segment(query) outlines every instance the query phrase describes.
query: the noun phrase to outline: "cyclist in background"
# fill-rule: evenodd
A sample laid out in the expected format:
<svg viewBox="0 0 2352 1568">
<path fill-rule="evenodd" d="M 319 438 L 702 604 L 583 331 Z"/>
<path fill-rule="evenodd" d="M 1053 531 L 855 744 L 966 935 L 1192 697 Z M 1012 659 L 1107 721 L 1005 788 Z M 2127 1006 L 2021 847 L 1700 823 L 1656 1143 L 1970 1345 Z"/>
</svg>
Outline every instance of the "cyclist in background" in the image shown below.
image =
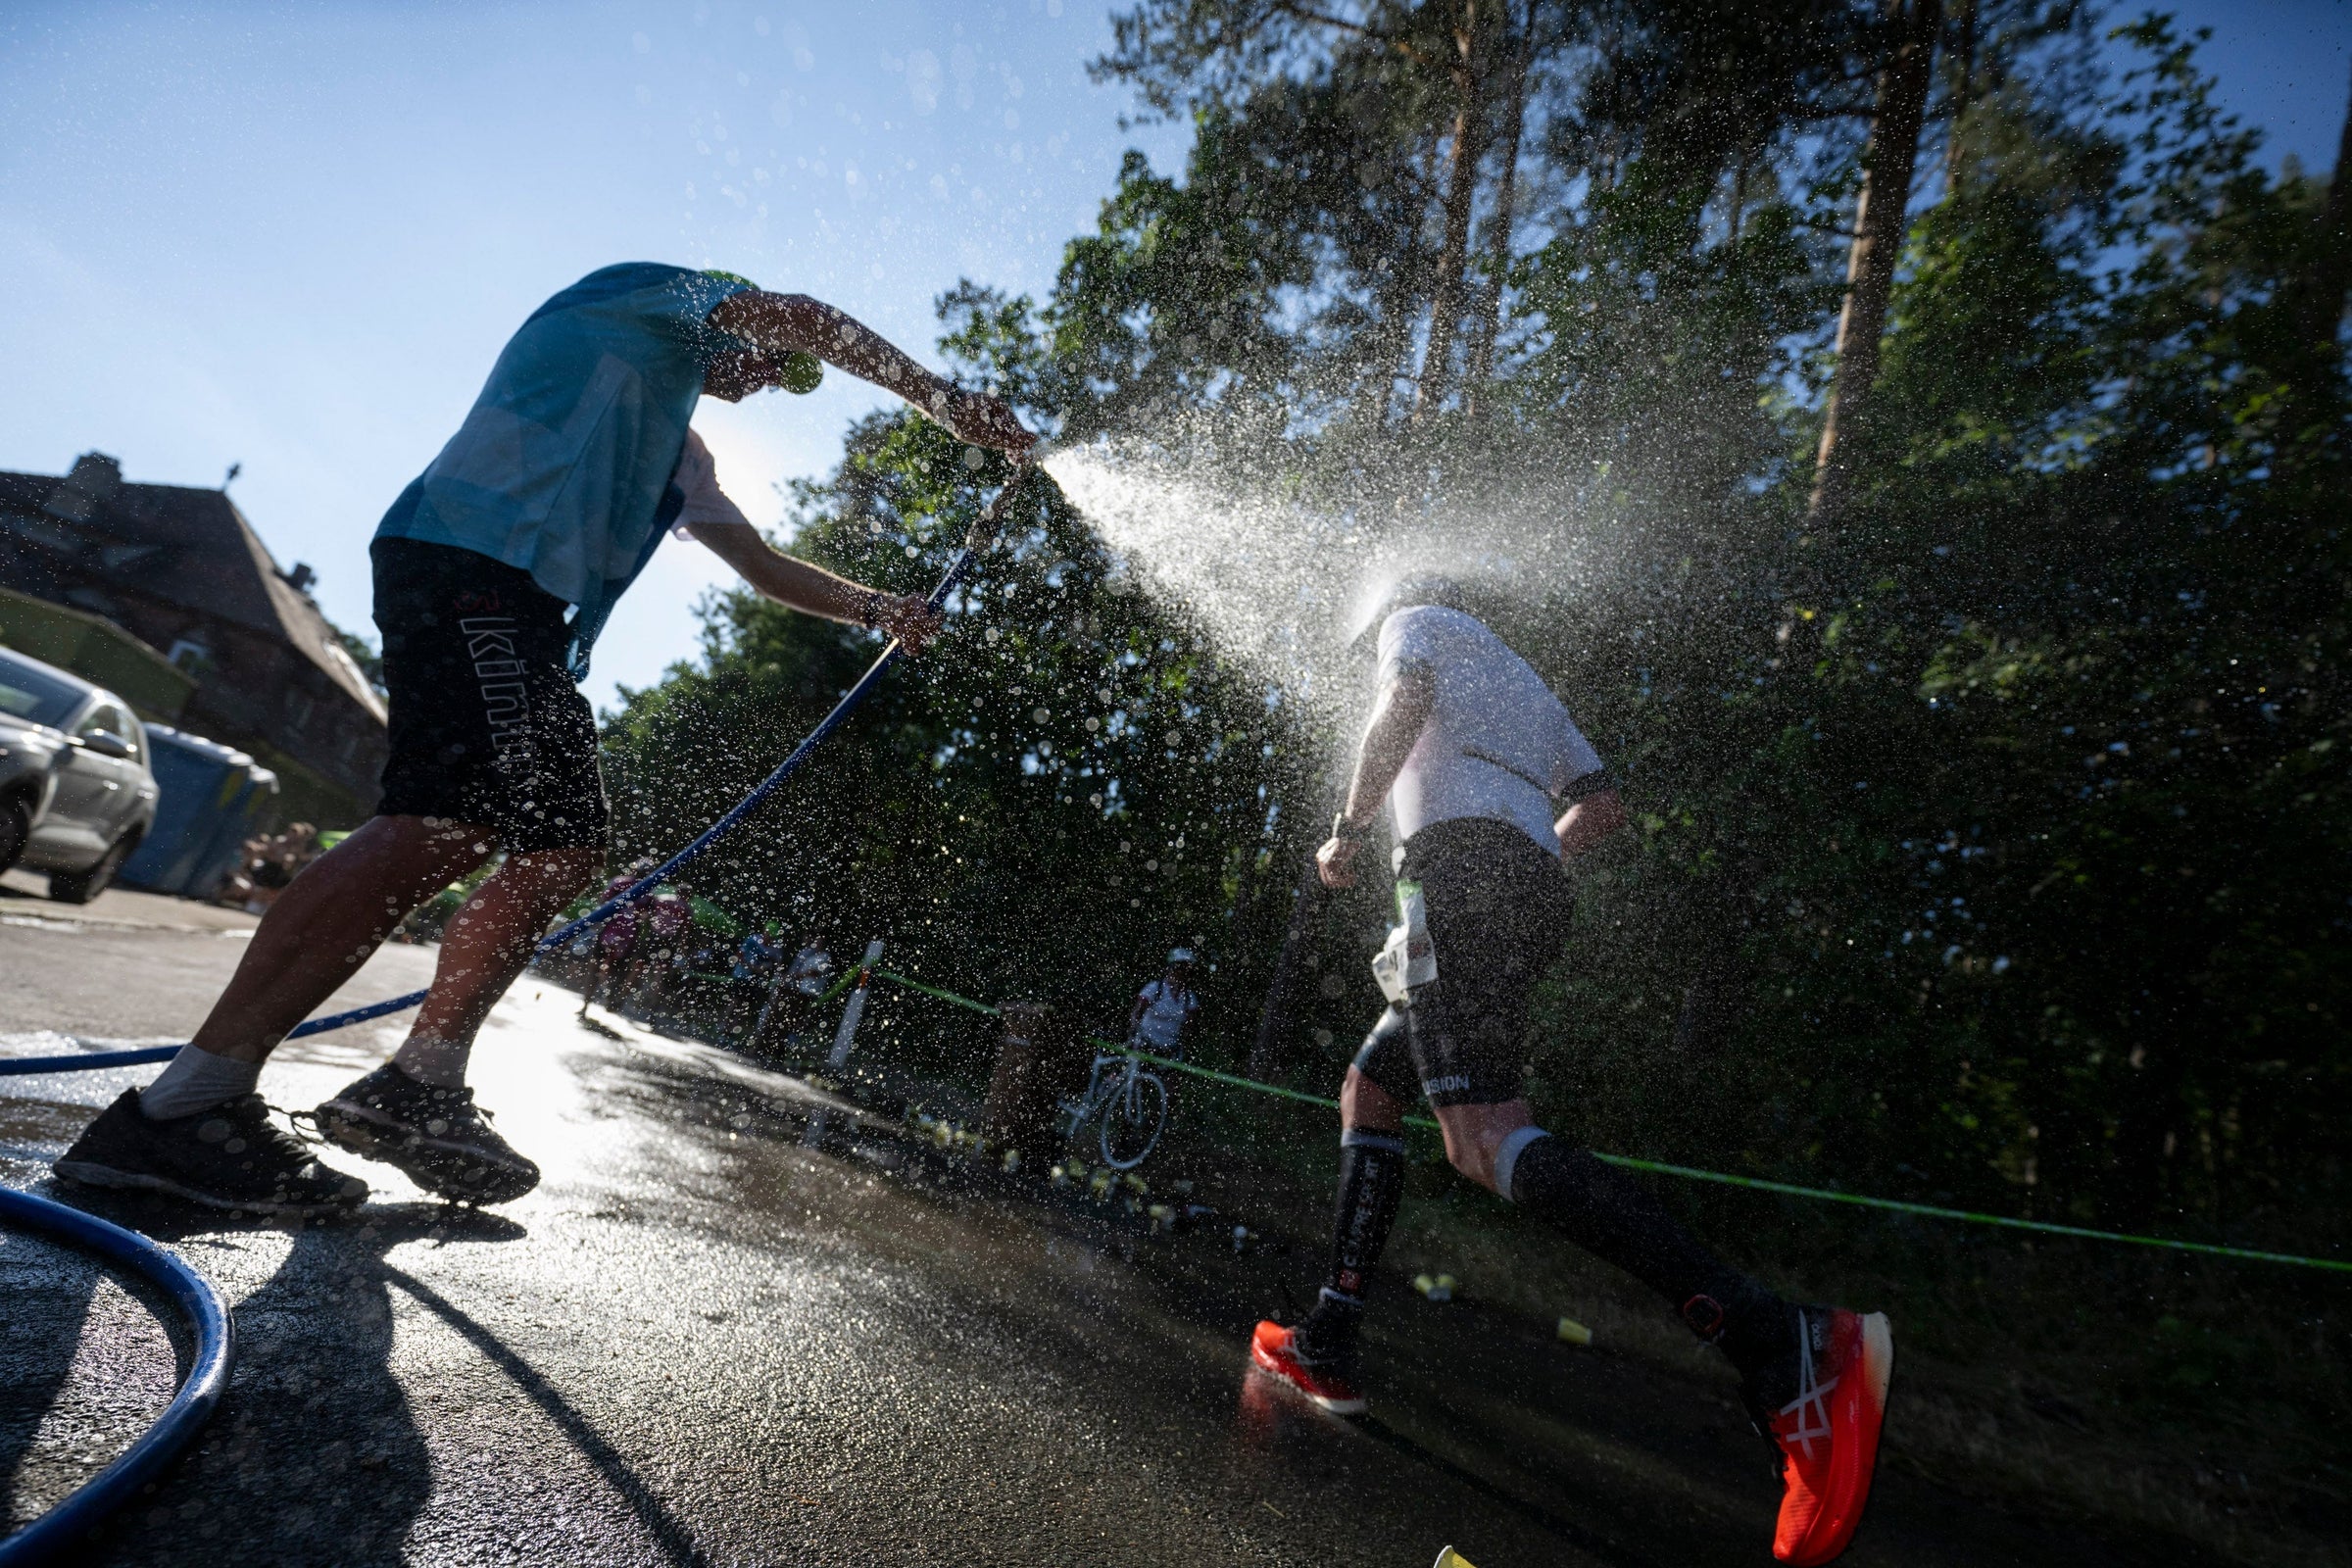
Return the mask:
<svg viewBox="0 0 2352 1568">
<path fill-rule="evenodd" d="M 1195 955 L 1188 947 L 1171 950 L 1163 976 L 1146 985 L 1136 997 L 1128 1024 L 1129 1043 L 1157 1055 L 1183 1060 L 1186 1034 L 1200 1004 L 1191 979 Z"/>
<path fill-rule="evenodd" d="M 827 988 L 834 966 L 827 936 L 820 928 L 810 932 L 796 955 L 786 975 L 786 984 L 812 1005 Z"/>
</svg>

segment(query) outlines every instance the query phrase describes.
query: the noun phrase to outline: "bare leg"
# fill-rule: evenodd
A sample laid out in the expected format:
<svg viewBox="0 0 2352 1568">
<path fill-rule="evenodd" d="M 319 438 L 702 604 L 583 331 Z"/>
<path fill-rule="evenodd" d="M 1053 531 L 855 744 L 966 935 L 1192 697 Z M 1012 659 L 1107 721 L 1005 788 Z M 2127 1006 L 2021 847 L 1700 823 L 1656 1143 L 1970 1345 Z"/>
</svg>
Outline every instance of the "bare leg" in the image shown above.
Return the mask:
<svg viewBox="0 0 2352 1568">
<path fill-rule="evenodd" d="M 443 937 L 434 981 L 403 1045 L 388 1063 L 348 1086 L 315 1111 L 320 1131 L 337 1146 L 397 1165 L 419 1185 L 448 1199 L 496 1203 L 519 1198 L 539 1183 L 539 1168 L 500 1137 L 474 1103 L 466 1079 L 473 1038 L 483 1020 L 531 957 L 549 921 L 594 874 L 603 855 L 595 848 L 512 854 L 450 920 Z"/>
<path fill-rule="evenodd" d="M 484 1018 L 528 962 L 547 924 L 595 874 L 604 858 L 601 849 L 575 848 L 514 855 L 477 889 L 445 931 L 432 987 L 412 1027 L 411 1042 L 430 1041 L 455 1048 L 469 1044 Z"/>
<path fill-rule="evenodd" d="M 1341 1095 L 1341 1110 L 1344 1132 L 1360 1130 L 1393 1135 L 1402 1132 L 1402 1112 L 1395 1098 L 1351 1064 L 1348 1070 Z"/>
<path fill-rule="evenodd" d="M 1515 1100 L 1493 1104 L 1464 1104 L 1435 1107 L 1435 1114 L 1443 1131 L 1448 1162 L 1461 1174 L 1507 1198 L 1511 1195 L 1498 1187 L 1495 1168 L 1497 1153 L 1513 1132 L 1536 1124 L 1526 1101 Z"/>
<path fill-rule="evenodd" d="M 483 828 L 408 816 L 376 816 L 297 875 L 265 914 L 228 985 L 194 1037 L 194 1045 L 214 1055 L 237 1061 L 262 1062 L 281 1039 L 358 970 L 410 910 L 429 894 L 478 865 L 488 856 L 492 836 Z"/>
</svg>

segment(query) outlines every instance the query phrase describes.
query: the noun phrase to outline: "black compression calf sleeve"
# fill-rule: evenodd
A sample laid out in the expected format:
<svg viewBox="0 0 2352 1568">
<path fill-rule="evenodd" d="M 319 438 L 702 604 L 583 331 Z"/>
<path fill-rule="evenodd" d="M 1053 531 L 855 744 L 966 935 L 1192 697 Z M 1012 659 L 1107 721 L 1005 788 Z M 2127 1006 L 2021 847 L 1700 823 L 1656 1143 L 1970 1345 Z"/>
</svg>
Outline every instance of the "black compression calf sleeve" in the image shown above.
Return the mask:
<svg viewBox="0 0 2352 1568">
<path fill-rule="evenodd" d="M 1381 1254 L 1399 1206 L 1404 1170 L 1404 1144 L 1397 1136 L 1351 1129 L 1343 1136 L 1331 1273 L 1303 1334 L 1309 1353 L 1337 1355 L 1351 1351 L 1369 1269 Z"/>
<path fill-rule="evenodd" d="M 1365 1274 L 1381 1255 L 1400 1203 L 1406 1151 L 1400 1137 L 1353 1129 L 1343 1136 L 1330 1286 L 1338 1292 L 1361 1298 Z"/>
<path fill-rule="evenodd" d="M 1720 1346 L 1744 1374 L 1779 1358 L 1794 1346 L 1789 1309 L 1772 1292 L 1718 1259 L 1684 1229 L 1643 1187 L 1584 1152 L 1531 1127 L 1505 1143 L 1495 1175 L 1501 1193 L 1584 1249 L 1630 1273 L 1665 1297 L 1695 1334 Z"/>
</svg>

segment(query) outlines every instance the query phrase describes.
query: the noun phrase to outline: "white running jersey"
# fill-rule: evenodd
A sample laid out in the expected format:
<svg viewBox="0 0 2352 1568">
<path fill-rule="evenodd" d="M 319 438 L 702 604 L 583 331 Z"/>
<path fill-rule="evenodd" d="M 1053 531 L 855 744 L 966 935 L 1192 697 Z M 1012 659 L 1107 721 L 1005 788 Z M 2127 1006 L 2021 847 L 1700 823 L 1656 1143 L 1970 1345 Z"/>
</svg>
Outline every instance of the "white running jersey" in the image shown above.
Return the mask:
<svg viewBox="0 0 2352 1568">
<path fill-rule="evenodd" d="M 1467 816 L 1512 822 L 1551 853 L 1559 852 L 1552 803 L 1568 796 L 1575 782 L 1601 773 L 1602 763 L 1566 710 L 1531 666 L 1472 614 L 1446 608 L 1420 605 L 1390 614 L 1379 635 L 1380 680 L 1385 685 L 1406 667 L 1421 667 L 1431 676 L 1436 696 L 1432 714 L 1404 763 L 1389 798 L 1398 844 L 1434 823 Z"/>
<path fill-rule="evenodd" d="M 1141 989 L 1140 998 L 1146 1004 L 1137 1026 L 1136 1035 L 1161 1054 L 1169 1054 L 1180 1043 L 1184 1026 L 1200 1005 L 1196 993 L 1169 987 L 1163 979 L 1155 979 Z"/>
</svg>

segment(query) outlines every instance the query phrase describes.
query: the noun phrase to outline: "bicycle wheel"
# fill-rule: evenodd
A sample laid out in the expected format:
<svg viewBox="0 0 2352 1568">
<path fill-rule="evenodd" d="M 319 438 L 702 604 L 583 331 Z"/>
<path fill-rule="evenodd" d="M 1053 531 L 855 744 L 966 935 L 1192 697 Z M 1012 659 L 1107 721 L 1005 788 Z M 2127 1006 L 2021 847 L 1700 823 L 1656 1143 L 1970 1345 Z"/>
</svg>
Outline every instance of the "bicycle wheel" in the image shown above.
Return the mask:
<svg viewBox="0 0 2352 1568">
<path fill-rule="evenodd" d="M 1167 1112 L 1167 1094 L 1163 1083 L 1155 1074 L 1139 1069 L 1131 1073 L 1102 1109 L 1100 1143 L 1104 1163 L 1122 1171 L 1138 1165 L 1152 1152 L 1164 1128 Z"/>
</svg>

